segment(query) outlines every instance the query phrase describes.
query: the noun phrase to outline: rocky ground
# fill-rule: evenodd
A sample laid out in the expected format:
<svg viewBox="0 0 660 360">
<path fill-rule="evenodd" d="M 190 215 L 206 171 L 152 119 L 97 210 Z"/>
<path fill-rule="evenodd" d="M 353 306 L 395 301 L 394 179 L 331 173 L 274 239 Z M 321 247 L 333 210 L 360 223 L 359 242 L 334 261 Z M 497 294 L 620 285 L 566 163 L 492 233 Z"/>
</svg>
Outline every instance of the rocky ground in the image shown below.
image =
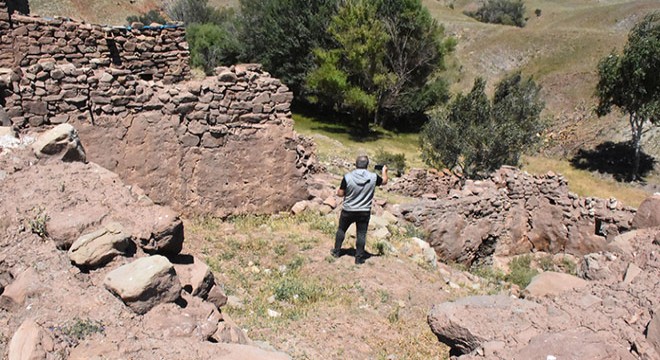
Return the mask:
<svg viewBox="0 0 660 360">
<path fill-rule="evenodd" d="M 485 182 L 466 182 L 447 172 L 412 172 L 388 186 L 405 204 L 393 203 L 390 194 L 378 192 L 367 248 L 372 255 L 363 266 L 353 265 L 353 234 L 346 241 L 342 258 L 329 257 L 340 203 L 333 194 L 340 178 L 322 171 L 309 179 L 310 199 L 296 204 L 290 213 L 224 219 L 200 218 L 181 220 L 169 209 L 155 204 L 137 187 L 124 184 L 117 175 L 87 160 L 73 128 L 63 124 L 47 134 L 16 134 L 2 127 L 0 161 L 0 289 L 0 344 L 4 358 L 76 359 L 101 358 L 154 359 L 320 359 L 440 359 L 449 357 L 502 359 L 563 358 L 657 359 L 660 333 L 658 301 L 660 266 L 659 197 L 651 197 L 637 210 L 611 200 L 585 199 L 569 195 L 560 174 L 533 178 L 514 169 L 504 169 Z M 517 286 L 509 276 L 492 278 L 495 271 L 507 272 L 513 260 L 531 253 L 538 274 L 529 285 Z M 452 248 L 437 227 L 447 225 L 447 211 L 453 210 L 470 229 L 488 229 L 479 244 L 471 231 L 457 231 Z M 539 217 L 547 230 L 552 223 L 586 231 L 581 238 L 558 232 L 537 240 Z M 511 218 L 527 218 L 528 227 L 511 227 Z M 489 233 L 507 241 L 491 243 Z M 524 234 L 526 241 L 516 241 L 512 234 Z M 551 209 L 540 216 L 534 212 Z"/>
<path fill-rule="evenodd" d="M 117 175 L 95 164 L 85 162 L 85 153 L 74 129 L 67 125 L 61 125 L 46 133 L 26 135 L 17 138 L 11 129 L 2 127 L 0 161 L 0 233 L 0 346 L 4 357 L 11 359 L 66 359 L 115 358 L 138 359 L 190 358 L 201 359 L 288 359 L 287 355 L 272 351 L 264 345 L 256 347 L 220 308 L 227 299 L 215 282 L 209 268 L 192 255 L 180 253 L 184 237 L 182 222 L 170 209 L 153 204 L 138 188 L 125 185 Z"/>
</svg>

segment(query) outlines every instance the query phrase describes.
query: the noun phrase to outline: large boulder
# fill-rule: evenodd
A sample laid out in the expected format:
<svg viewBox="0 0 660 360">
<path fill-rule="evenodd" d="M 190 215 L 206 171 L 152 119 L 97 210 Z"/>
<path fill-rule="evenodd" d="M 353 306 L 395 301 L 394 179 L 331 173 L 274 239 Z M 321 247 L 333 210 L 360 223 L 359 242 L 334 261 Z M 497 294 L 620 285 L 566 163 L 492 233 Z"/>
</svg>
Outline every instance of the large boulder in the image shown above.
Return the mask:
<svg viewBox="0 0 660 360">
<path fill-rule="evenodd" d="M 575 276 L 568 274 L 548 271 L 539 274 L 534 277 L 528 286 L 524 289 L 523 294 L 525 297 L 536 298 L 547 296 L 554 296 L 571 290 L 583 288 L 587 286 L 588 282 Z"/>
<path fill-rule="evenodd" d="M 34 152 L 37 157 L 55 157 L 66 162 L 77 161 L 86 162 L 86 155 L 75 128 L 71 124 L 65 123 L 57 126 L 47 131 L 39 136 L 32 146 Z"/>
<path fill-rule="evenodd" d="M 138 259 L 131 263 L 118 268 L 107 274 L 104 284 L 107 289 L 118 297 L 137 314 L 144 314 L 157 305 L 162 303 L 173 302 L 180 298 L 181 286 L 173 266 L 165 256 L 155 255 Z"/>
<path fill-rule="evenodd" d="M 27 360 L 46 359 L 46 352 L 41 344 L 44 334 L 39 325 L 32 319 L 26 319 L 14 334 L 9 344 L 8 353 L 8 360 Z"/>
<path fill-rule="evenodd" d="M 632 225 L 634 228 L 639 229 L 654 227 L 660 226 L 660 194 L 657 193 L 652 196 L 646 199 L 641 203 L 633 220 Z"/>
<path fill-rule="evenodd" d="M 543 311 L 543 306 L 530 301 L 517 299 L 506 296 L 474 296 L 460 299 L 454 302 L 448 302 L 433 306 L 428 316 L 428 321 L 432 330 L 439 340 L 449 346 L 454 354 L 467 354 L 483 346 L 485 342 L 503 340 L 519 336 L 530 337 L 539 333 L 527 334 L 532 328 L 532 319 L 534 315 Z"/>
<path fill-rule="evenodd" d="M 195 296 L 206 299 L 215 283 L 213 274 L 208 266 L 203 261 L 196 257 L 191 255 L 181 255 L 172 258 L 173 264 L 182 286 L 185 291 Z"/>
<path fill-rule="evenodd" d="M 30 267 L 23 271 L 16 277 L 12 283 L 5 287 L 4 291 L 0 297 L 0 308 L 9 311 L 16 310 L 24 304 L 27 298 L 38 293 L 41 289 L 41 282 L 39 276 L 35 270 Z"/>
<path fill-rule="evenodd" d="M 78 266 L 85 267 L 95 267 L 105 263 L 117 255 L 125 253 L 130 244 L 130 235 L 125 233 L 122 225 L 118 223 L 111 223 L 98 230 L 84 235 L 77 239 L 70 248 L 68 254 L 72 262 Z"/>
<path fill-rule="evenodd" d="M 184 238 L 184 230 L 183 223 L 178 216 L 178 214 L 169 208 L 160 206 L 154 206 L 149 213 L 144 213 L 144 218 L 140 225 L 142 226 L 137 236 L 140 247 L 146 252 L 151 254 L 172 255 L 177 255 L 182 249 Z"/>
</svg>

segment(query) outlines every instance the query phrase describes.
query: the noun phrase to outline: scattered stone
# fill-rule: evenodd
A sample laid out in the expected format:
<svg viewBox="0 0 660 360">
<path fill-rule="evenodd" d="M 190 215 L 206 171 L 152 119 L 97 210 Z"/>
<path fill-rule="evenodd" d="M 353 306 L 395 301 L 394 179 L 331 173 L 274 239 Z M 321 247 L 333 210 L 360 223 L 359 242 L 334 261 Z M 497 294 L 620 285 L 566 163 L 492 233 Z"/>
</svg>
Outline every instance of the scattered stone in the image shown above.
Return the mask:
<svg viewBox="0 0 660 360">
<path fill-rule="evenodd" d="M 104 284 L 107 289 L 119 298 L 134 311 L 139 314 L 144 314 L 157 305 L 161 303 L 174 302 L 180 297 L 181 287 L 173 266 L 164 256 L 155 255 L 138 259 L 131 263 L 115 269 L 106 276 Z"/>
<path fill-rule="evenodd" d="M 309 202 L 305 200 L 306 201 L 300 201 L 295 203 L 291 209 L 292 214 L 296 215 L 301 213 L 305 211 L 308 208 Z"/>
<path fill-rule="evenodd" d="M 187 303 L 184 309 L 175 304 L 171 303 L 160 304 L 151 309 L 144 317 L 144 325 L 146 330 L 153 334 L 162 333 L 164 338 L 179 337 L 193 338 L 199 341 L 207 341 L 217 332 L 219 323 L 222 319 L 222 316 L 213 304 L 206 302 L 199 298 L 188 295 L 182 296 Z"/>
<path fill-rule="evenodd" d="M 130 245 L 130 235 L 125 233 L 122 225 L 118 223 L 111 223 L 98 230 L 84 235 L 78 238 L 72 245 L 68 252 L 70 260 L 78 266 L 85 267 L 96 267 L 105 263 L 117 255 L 124 254 Z"/>
<path fill-rule="evenodd" d="M 8 351 L 8 360 L 21 360 L 46 359 L 46 353 L 41 344 L 41 340 L 43 333 L 40 326 L 32 319 L 26 319 L 14 334 L 9 344 Z"/>
<path fill-rule="evenodd" d="M 225 305 L 226 305 L 228 301 L 228 297 L 220 287 L 216 285 L 214 285 L 209 292 L 209 293 L 206 299 L 208 302 L 212 303 L 219 309 Z"/>
<path fill-rule="evenodd" d="M 653 316 L 651 320 L 648 324 L 646 328 L 646 336 L 647 340 L 654 348 L 657 354 L 660 355 L 660 307 L 655 310 Z"/>
<path fill-rule="evenodd" d="M 583 288 L 587 286 L 587 281 L 569 274 L 547 271 L 549 272 L 543 272 L 535 276 L 527 287 L 523 291 L 523 297 L 538 298 L 545 296 L 554 296 L 570 290 Z"/>
</svg>

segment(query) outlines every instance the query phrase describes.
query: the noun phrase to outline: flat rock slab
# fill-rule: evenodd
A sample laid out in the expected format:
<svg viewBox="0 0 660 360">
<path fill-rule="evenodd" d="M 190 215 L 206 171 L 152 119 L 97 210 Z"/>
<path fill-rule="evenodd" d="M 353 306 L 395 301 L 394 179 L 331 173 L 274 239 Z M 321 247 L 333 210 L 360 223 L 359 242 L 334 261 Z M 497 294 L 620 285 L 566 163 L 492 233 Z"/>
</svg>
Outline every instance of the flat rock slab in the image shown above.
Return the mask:
<svg viewBox="0 0 660 360">
<path fill-rule="evenodd" d="M 554 296 L 569 291 L 586 287 L 589 283 L 585 280 L 569 274 L 548 271 L 538 274 L 533 278 L 528 286 L 524 289 L 523 294 L 527 297 L 536 298 L 546 296 Z"/>
<path fill-rule="evenodd" d="M 482 346 L 484 342 L 513 338 L 532 327 L 534 315 L 545 311 L 543 306 L 533 302 L 501 295 L 499 296 L 475 296 L 463 298 L 453 302 L 448 302 L 433 306 L 428 316 L 429 325 L 440 341 L 451 347 L 454 353 L 467 354 Z M 524 334 L 529 338 L 537 334 Z"/>
<path fill-rule="evenodd" d="M 129 248 L 131 235 L 124 232 L 123 225 L 116 223 L 111 223 L 98 230 L 84 235 L 78 238 L 72 245 L 68 253 L 70 259 L 75 265 L 85 267 L 96 267 L 105 263 L 117 255 L 123 254 Z"/>
<path fill-rule="evenodd" d="M 105 287 L 119 298 L 136 313 L 143 314 L 147 312 L 158 304 L 176 301 L 180 296 L 181 286 L 173 266 L 165 256 L 156 255 L 142 258 L 114 270 L 107 275 L 104 282 Z"/>
<path fill-rule="evenodd" d="M 529 344 L 510 358 L 517 359 L 547 359 L 550 354 L 557 359 L 605 359 L 632 360 L 637 358 L 623 347 L 612 344 L 610 340 L 604 335 L 584 328 L 579 329 L 573 329 L 557 333 L 545 333 L 532 339 Z"/>
</svg>

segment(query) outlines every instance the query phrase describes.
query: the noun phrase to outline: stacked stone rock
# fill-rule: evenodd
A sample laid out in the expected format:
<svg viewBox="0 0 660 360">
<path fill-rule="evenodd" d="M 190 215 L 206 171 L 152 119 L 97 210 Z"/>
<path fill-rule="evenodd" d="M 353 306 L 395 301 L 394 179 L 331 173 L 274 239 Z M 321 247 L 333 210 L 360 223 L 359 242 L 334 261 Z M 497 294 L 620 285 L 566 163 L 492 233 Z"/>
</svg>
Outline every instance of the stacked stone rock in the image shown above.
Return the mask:
<svg viewBox="0 0 660 360">
<path fill-rule="evenodd" d="M 412 169 L 407 172 L 405 176 L 390 183 L 386 190 L 414 197 L 421 197 L 432 198 L 443 197 L 447 195 L 451 189 L 456 189 L 460 188 L 461 178 L 453 174 L 447 169 L 440 171 L 433 169 Z"/>
<path fill-rule="evenodd" d="M 0 0 L 0 67 L 4 67 L 5 64 L 10 64 L 13 60 L 13 55 L 12 46 L 13 42 L 11 37 L 6 35 L 11 31 L 10 23 L 10 19 L 7 5 L 4 0 Z"/>
<path fill-rule="evenodd" d="M 218 147 L 222 145 L 222 138 L 236 127 L 243 127 L 247 124 L 256 124 L 281 121 L 289 116 L 290 105 L 293 95 L 279 80 L 272 78 L 257 65 L 241 65 L 217 69 L 218 75 L 182 87 L 166 86 L 159 82 L 145 81 L 134 75 L 128 70 L 116 69 L 94 70 L 88 67 L 76 67 L 71 64 L 58 65 L 52 62 L 43 62 L 26 68 L 18 88 L 20 95 L 14 94 L 6 98 L 6 108 L 14 126 L 22 127 L 29 125 L 35 127 L 47 124 L 57 124 L 75 120 L 77 116 L 124 115 L 146 111 L 158 111 L 165 115 L 177 115 L 186 130 L 180 134 L 180 142 L 186 146 Z"/>
<path fill-rule="evenodd" d="M 136 28 L 120 27 L 107 27 L 82 23 L 63 18 L 48 19 L 16 14 L 9 15 L 6 10 L 6 3 L 0 2 L 0 29 L 2 33 L 0 67 L 26 67 L 45 61 L 52 61 L 59 64 L 70 63 L 78 67 L 87 66 L 93 69 L 110 67 L 128 70 L 131 74 L 146 79 L 161 80 L 165 83 L 172 83 L 190 78 L 188 45 L 185 40 L 185 28 L 174 25 Z"/>
<path fill-rule="evenodd" d="M 461 262 L 469 265 L 479 261 L 488 261 L 492 255 L 506 256 L 526 253 L 530 251 L 543 251 L 553 253 L 567 253 L 578 256 L 605 249 L 610 241 L 622 232 L 630 229 L 635 210 L 613 199 L 581 198 L 569 192 L 566 179 L 553 173 L 540 176 L 533 176 L 510 167 L 503 167 L 488 180 L 480 181 L 467 181 L 460 190 L 451 190 L 448 196 L 433 200 L 426 199 L 404 207 L 402 212 L 405 218 L 425 228 L 429 233 L 429 241 L 435 248 L 442 260 Z"/>
</svg>

